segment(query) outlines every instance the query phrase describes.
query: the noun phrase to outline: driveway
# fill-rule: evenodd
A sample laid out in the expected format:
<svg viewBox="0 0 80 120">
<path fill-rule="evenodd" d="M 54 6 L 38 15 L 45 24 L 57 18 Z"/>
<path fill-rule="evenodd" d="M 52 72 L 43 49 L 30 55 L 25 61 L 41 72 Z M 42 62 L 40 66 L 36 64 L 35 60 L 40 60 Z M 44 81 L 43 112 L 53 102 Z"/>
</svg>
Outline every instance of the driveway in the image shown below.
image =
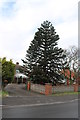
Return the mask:
<svg viewBox="0 0 80 120">
<path fill-rule="evenodd" d="M 26 86 L 25 84 L 9 84 L 3 89 L 6 90 L 9 94 L 9 96 L 13 96 L 17 97 L 15 96 L 20 97 L 25 96 L 23 97 L 28 96 L 36 96 L 34 95 L 38 96 L 36 95 L 41 96 L 39 95 L 41 94 L 30 91 L 27 91 Z"/>
</svg>

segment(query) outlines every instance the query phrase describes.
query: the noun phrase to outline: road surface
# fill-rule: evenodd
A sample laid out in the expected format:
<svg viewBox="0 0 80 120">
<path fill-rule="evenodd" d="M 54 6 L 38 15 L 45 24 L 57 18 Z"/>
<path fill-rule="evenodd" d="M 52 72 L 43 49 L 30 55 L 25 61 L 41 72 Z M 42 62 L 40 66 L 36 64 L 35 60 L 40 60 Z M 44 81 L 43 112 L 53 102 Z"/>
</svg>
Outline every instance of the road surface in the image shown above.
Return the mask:
<svg viewBox="0 0 80 120">
<path fill-rule="evenodd" d="M 47 96 L 38 94 L 30 91 L 27 91 L 23 88 L 25 88 L 24 85 L 12 85 L 14 84 L 6 86 L 5 90 L 8 91 L 10 96 L 8 97 L 4 97 L 2 100 L 3 109 L 2 110 L 2 114 L 3 118 L 78 118 L 78 95 L 72 95 L 56 96 Z"/>
<path fill-rule="evenodd" d="M 61 102 L 48 103 L 48 104 L 46 103 L 42 104 L 44 103 L 39 104 L 41 103 L 37 104 L 23 105 L 8 106 L 4 106 L 3 109 L 2 113 L 3 118 L 78 118 L 78 101 L 79 100 L 76 99 L 72 100 Z"/>
</svg>

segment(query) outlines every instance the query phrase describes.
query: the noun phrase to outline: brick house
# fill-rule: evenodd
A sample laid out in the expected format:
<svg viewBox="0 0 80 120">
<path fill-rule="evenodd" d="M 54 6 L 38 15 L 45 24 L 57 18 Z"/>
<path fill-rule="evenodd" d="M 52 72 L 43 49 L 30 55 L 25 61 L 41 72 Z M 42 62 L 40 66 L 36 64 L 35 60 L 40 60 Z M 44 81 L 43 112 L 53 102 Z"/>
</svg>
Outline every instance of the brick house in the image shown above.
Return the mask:
<svg viewBox="0 0 80 120">
<path fill-rule="evenodd" d="M 74 72 L 69 70 L 70 69 L 64 69 L 66 70 L 62 71 L 62 73 L 65 77 L 67 81 L 67 85 L 69 85 L 69 82 L 70 80 L 75 81 L 76 77 L 75 78 L 75 73 Z"/>
</svg>

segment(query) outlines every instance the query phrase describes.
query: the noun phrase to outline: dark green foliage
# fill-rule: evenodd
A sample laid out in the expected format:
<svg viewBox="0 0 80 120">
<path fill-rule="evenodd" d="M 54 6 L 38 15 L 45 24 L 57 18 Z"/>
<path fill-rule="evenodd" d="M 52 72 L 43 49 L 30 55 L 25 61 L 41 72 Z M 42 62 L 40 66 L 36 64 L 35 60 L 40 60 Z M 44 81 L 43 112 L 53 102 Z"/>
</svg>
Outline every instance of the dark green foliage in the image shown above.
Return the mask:
<svg viewBox="0 0 80 120">
<path fill-rule="evenodd" d="M 56 82 L 61 79 L 62 79 L 61 72 L 61 71 L 64 67 L 65 65 L 64 61 L 65 57 L 66 57 L 62 48 L 58 48 L 58 46 L 56 45 L 58 45 L 57 41 L 59 40 L 59 35 L 57 35 L 54 28 L 50 22 L 46 21 L 45 20 L 39 29 L 38 27 L 38 31 L 35 34 L 34 39 L 32 40 L 28 50 L 27 49 L 26 60 L 22 60 L 25 65 L 26 68 L 29 73 L 28 75 L 32 78 L 32 80 L 36 82 L 36 83 L 45 82 L 56 81 Z"/>
</svg>

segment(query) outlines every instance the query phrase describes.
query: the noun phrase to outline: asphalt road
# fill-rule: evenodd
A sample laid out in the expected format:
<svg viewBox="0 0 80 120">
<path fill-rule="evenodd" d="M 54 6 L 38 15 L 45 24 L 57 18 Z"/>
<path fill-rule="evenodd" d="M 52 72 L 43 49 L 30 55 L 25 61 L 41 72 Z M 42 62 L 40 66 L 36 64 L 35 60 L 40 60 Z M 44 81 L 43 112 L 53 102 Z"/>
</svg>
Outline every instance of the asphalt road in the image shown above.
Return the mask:
<svg viewBox="0 0 80 120">
<path fill-rule="evenodd" d="M 78 118 L 78 101 L 76 98 L 75 100 L 71 100 L 62 102 L 57 102 L 51 103 L 45 104 L 47 103 L 43 104 L 42 103 L 40 104 L 24 105 L 22 105 L 8 106 L 4 106 L 2 112 L 3 119 L 4 118 Z"/>
<path fill-rule="evenodd" d="M 24 85 L 12 85 L 14 84 L 6 86 L 7 87 L 4 89 L 8 91 L 10 96 L 8 97 L 4 97 L 2 100 L 2 106 L 3 104 L 2 110 L 2 114 L 3 118 L 78 118 L 78 96 L 76 95 L 72 95 L 56 96 L 47 96 L 38 94 L 30 91 L 31 92 L 25 91 L 24 87 L 25 89 Z"/>
</svg>

